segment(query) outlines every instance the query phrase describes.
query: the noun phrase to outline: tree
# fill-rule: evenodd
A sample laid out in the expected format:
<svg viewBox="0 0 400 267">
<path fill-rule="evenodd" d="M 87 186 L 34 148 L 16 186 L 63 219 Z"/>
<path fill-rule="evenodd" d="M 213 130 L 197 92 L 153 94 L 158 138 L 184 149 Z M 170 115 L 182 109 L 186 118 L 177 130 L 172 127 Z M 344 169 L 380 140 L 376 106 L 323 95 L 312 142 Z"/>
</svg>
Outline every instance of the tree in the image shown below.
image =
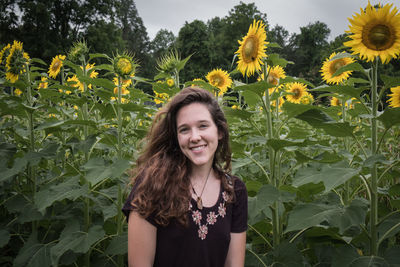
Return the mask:
<svg viewBox="0 0 400 267">
<path fill-rule="evenodd" d="M 176 38 L 173 33 L 173 32 L 166 29 L 162 29 L 157 32 L 157 33 L 153 40 L 151 41 L 150 45 L 150 49 L 154 58 L 158 58 L 169 50 L 175 46 Z"/>
<path fill-rule="evenodd" d="M 180 29 L 176 43 L 178 51 L 181 53 L 182 58 L 185 58 L 191 55 L 191 57 L 181 75 L 184 81 L 191 80 L 202 76 L 210 70 L 210 62 L 208 42 L 208 31 L 207 27 L 205 23 L 199 20 L 195 20 L 190 23 L 186 22 L 184 26 Z"/>
<path fill-rule="evenodd" d="M 287 59 L 296 63 L 292 65 L 288 65 L 287 71 L 290 75 L 304 78 L 317 85 L 321 80 L 319 70 L 323 60 L 323 56 L 329 44 L 327 40 L 330 33 L 330 30 L 325 23 L 318 21 L 314 23 L 311 23 L 305 27 L 300 27 L 300 34 L 292 34 L 289 40 Z"/>
</svg>

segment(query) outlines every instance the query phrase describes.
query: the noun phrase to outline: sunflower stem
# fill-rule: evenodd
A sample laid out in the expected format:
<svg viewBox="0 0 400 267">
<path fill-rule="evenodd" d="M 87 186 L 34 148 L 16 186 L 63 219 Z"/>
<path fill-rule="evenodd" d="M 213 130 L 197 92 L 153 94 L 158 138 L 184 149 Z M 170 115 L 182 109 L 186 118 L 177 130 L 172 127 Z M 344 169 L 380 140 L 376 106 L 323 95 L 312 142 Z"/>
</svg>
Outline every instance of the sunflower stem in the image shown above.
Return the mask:
<svg viewBox="0 0 400 267">
<path fill-rule="evenodd" d="M 376 256 L 378 253 L 378 240 L 377 233 L 378 215 L 378 211 L 377 176 L 377 165 L 375 162 L 372 167 L 371 174 L 371 182 L 370 187 L 371 187 L 370 210 L 370 237 L 371 235 L 370 244 L 370 254 Z M 378 103 L 377 94 L 377 72 L 379 60 L 377 57 L 372 65 L 372 86 L 371 99 L 372 103 L 371 134 L 371 157 L 375 156 L 377 153 L 377 119 L 376 121 L 377 113 L 377 101 Z"/>
<path fill-rule="evenodd" d="M 122 100 L 122 78 L 118 76 L 118 98 L 117 109 L 118 131 L 118 141 L 117 152 L 118 160 L 122 160 L 122 133 L 123 127 L 122 106 L 121 108 Z M 122 196 L 123 198 L 121 185 L 118 179 L 118 184 L 117 211 L 118 209 L 117 218 L 117 235 L 119 236 L 121 235 L 123 230 L 123 226 L 122 221 L 123 221 L 122 210 Z M 123 264 L 124 259 L 122 255 L 118 255 L 118 256 L 117 260 L 118 266 L 123 267 L 124 263 Z"/>
<path fill-rule="evenodd" d="M 273 245 L 275 249 L 280 244 L 281 228 L 280 224 L 279 211 L 279 204 L 277 201 L 272 204 L 272 215 Z M 267 124 L 267 140 L 271 140 L 274 136 L 273 128 L 273 124 L 271 114 L 271 106 L 269 94 L 269 87 L 265 91 L 265 109 Z M 269 146 L 269 155 L 270 175 L 270 179 L 274 187 L 278 189 L 279 187 L 279 182 L 276 175 L 275 170 L 275 151 Z M 268 76 L 267 69 L 267 62 L 263 66 L 263 72 L 266 80 Z"/>
<path fill-rule="evenodd" d="M 33 108 L 34 104 L 34 99 L 32 96 L 31 80 L 29 66 L 26 62 L 25 65 L 27 75 L 28 85 L 26 89 L 27 93 L 27 100 L 28 106 L 31 108 L 28 112 L 27 110 L 28 126 L 30 145 L 30 151 L 33 152 L 35 151 L 35 147 L 34 126 L 34 114 L 33 116 L 34 110 Z M 36 174 L 35 167 L 28 163 L 28 174 L 29 180 L 31 181 L 32 199 L 34 204 L 35 194 L 36 196 L 37 187 Z M 33 221 L 32 224 L 32 232 L 35 237 L 37 235 L 37 231 L 38 225 L 37 221 Z"/>
</svg>

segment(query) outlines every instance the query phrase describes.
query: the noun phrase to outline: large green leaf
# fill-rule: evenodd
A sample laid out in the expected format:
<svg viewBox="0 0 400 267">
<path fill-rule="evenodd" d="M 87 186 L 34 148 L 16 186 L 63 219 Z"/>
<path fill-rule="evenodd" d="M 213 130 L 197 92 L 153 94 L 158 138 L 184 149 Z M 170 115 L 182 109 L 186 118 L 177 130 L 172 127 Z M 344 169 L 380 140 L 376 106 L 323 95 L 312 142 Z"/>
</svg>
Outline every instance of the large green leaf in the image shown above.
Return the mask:
<svg viewBox="0 0 400 267">
<path fill-rule="evenodd" d="M 324 183 L 325 188 L 324 192 L 328 192 L 336 187 L 341 185 L 354 176 L 358 174 L 359 170 L 355 169 L 338 165 L 336 167 L 335 165 L 331 166 L 327 164 L 323 164 L 321 165 L 312 165 L 315 167 L 305 167 L 299 170 L 294 179 L 292 185 L 296 187 L 299 187 L 308 183 L 312 183 L 317 184 L 320 182 Z"/>
<path fill-rule="evenodd" d="M 310 90 L 311 91 L 324 92 L 328 92 L 337 94 L 350 97 L 351 98 L 356 98 L 356 99 L 360 100 L 360 94 L 369 88 L 365 88 L 367 87 L 356 88 L 352 86 L 346 85 L 333 85 L 329 86 L 325 85 L 321 85 L 323 86 L 320 86 Z"/>
<path fill-rule="evenodd" d="M 91 158 L 86 164 L 81 167 L 86 173 L 85 177 L 87 181 L 94 185 L 105 179 L 110 178 L 118 178 L 131 166 L 131 162 L 127 160 L 122 159 L 118 159 L 113 163 L 109 165 L 106 163 L 104 159 L 100 158 Z"/>
<path fill-rule="evenodd" d="M 57 265 L 60 258 L 63 254 L 69 250 L 78 253 L 87 253 L 93 244 L 97 241 L 104 237 L 105 233 L 103 229 L 100 225 L 95 225 L 91 226 L 88 232 L 81 231 L 79 228 L 79 224 L 75 222 L 71 223 L 68 223 L 66 227 L 61 234 L 59 241 L 56 245 L 51 248 L 51 260 L 53 265 Z"/>
<path fill-rule="evenodd" d="M 19 252 L 13 263 L 13 266 L 17 267 L 21 266 L 26 267 L 26 266 L 31 267 L 43 267 L 52 266 L 51 262 L 50 253 L 51 249 L 54 244 L 52 243 L 48 244 L 44 244 L 38 243 L 36 239 L 31 236 Z"/>
<path fill-rule="evenodd" d="M 309 123 L 312 127 L 322 129 L 329 135 L 336 137 L 349 137 L 353 136 L 353 132 L 356 126 L 350 126 L 348 122 L 342 123 L 338 123 L 334 120 L 328 115 L 322 111 L 318 109 L 310 109 L 296 116 L 296 118 L 300 119 Z"/>
<path fill-rule="evenodd" d="M 339 246 L 339 247 L 335 249 L 334 255 L 332 258 L 332 267 L 339 267 L 350 266 L 351 263 L 360 256 L 357 252 L 356 248 L 350 245 L 346 245 L 342 246 Z"/>
<path fill-rule="evenodd" d="M 351 202 L 349 206 L 342 206 L 337 196 L 332 194 L 321 200 L 310 203 L 301 203 L 295 206 L 292 211 L 289 212 L 288 219 L 288 225 L 285 232 L 287 232 L 306 229 L 315 226 L 327 226 L 338 228 L 340 234 L 342 234 L 352 227 L 359 227 L 359 225 L 364 224 L 367 211 L 367 203 L 360 200 L 355 200 Z"/>
<path fill-rule="evenodd" d="M 264 81 L 261 81 L 253 83 L 237 86 L 232 90 L 244 93 L 246 91 L 250 91 L 257 95 L 260 99 L 262 99 L 261 98 L 267 90 L 267 89 L 275 87 L 275 86 L 271 84 Z"/>
<path fill-rule="evenodd" d="M 285 114 L 289 117 L 287 118 L 292 118 L 298 115 L 303 113 L 308 110 L 313 109 L 315 109 L 315 106 L 310 105 L 296 104 L 286 101 L 285 101 L 282 106 L 282 108 L 285 112 Z"/>
<path fill-rule="evenodd" d="M 400 123 L 400 108 L 386 108 L 385 110 L 377 119 L 381 121 L 385 127 L 387 129 L 388 129 L 395 125 Z"/>
<path fill-rule="evenodd" d="M 10 235 L 8 231 L 4 229 L 1 229 L 0 232 L 0 248 L 4 247 L 7 243 L 8 244 L 10 237 Z"/>
<path fill-rule="evenodd" d="M 53 185 L 49 185 L 45 187 L 41 190 L 35 194 L 35 205 L 42 214 L 44 214 L 47 207 L 51 206 L 54 202 L 63 200 L 65 199 L 76 200 L 77 198 L 87 194 L 88 193 L 88 189 L 87 185 L 83 186 L 79 185 L 79 176 L 69 178 L 64 182 L 57 184 Z"/>
<path fill-rule="evenodd" d="M 381 75 L 381 77 L 380 77 L 383 81 L 384 83 L 386 88 L 388 88 L 395 87 L 400 85 L 400 77 L 392 77 L 385 75 Z"/>
<path fill-rule="evenodd" d="M 385 260 L 389 263 L 391 267 L 399 267 L 400 265 L 400 246 L 398 245 L 395 246 L 387 249 L 387 250 L 384 255 Z"/>
<path fill-rule="evenodd" d="M 114 236 L 111 240 L 105 252 L 106 254 L 111 255 L 123 255 L 127 253 L 128 241 L 128 239 L 127 232 L 122 233 L 124 234 L 118 236 Z"/>
<path fill-rule="evenodd" d="M 26 167 L 28 163 L 27 159 L 24 157 L 22 158 L 16 158 L 12 167 L 11 168 L 7 168 L 7 166 L 1 166 L 0 164 L 0 171 L 1 175 L 0 178 L 0 182 L 2 182 L 6 181 L 12 177 L 26 169 Z"/>
</svg>

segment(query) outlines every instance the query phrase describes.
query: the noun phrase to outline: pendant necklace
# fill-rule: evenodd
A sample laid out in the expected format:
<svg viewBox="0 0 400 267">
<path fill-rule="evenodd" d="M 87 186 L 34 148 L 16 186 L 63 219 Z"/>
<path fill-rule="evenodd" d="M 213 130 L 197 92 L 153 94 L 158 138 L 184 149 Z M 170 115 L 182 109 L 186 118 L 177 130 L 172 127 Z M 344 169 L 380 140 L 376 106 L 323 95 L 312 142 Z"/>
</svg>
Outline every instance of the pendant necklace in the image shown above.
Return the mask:
<svg viewBox="0 0 400 267">
<path fill-rule="evenodd" d="M 212 167 L 211 167 L 206 179 L 206 180 L 203 186 L 202 191 L 201 190 L 200 196 L 197 194 L 191 182 L 192 189 L 197 198 L 196 202 L 197 204 L 198 209 L 202 210 L 203 209 L 202 198 L 201 198 L 203 193 L 209 177 L 212 169 Z"/>
</svg>

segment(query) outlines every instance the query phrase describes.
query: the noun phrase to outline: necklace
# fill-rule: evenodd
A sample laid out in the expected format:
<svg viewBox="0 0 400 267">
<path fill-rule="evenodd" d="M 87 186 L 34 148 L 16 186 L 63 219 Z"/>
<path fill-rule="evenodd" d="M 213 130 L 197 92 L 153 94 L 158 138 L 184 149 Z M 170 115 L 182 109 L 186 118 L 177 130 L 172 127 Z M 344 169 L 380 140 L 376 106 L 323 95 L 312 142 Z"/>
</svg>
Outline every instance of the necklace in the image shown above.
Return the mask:
<svg viewBox="0 0 400 267">
<path fill-rule="evenodd" d="M 201 198 L 203 193 L 209 177 L 212 169 L 212 167 L 211 167 L 206 179 L 206 180 L 203 186 L 202 191 L 201 190 L 200 196 L 197 194 L 191 182 L 192 189 L 197 198 L 196 202 L 197 204 L 198 209 L 202 210 L 203 209 L 202 198 Z"/>
</svg>

